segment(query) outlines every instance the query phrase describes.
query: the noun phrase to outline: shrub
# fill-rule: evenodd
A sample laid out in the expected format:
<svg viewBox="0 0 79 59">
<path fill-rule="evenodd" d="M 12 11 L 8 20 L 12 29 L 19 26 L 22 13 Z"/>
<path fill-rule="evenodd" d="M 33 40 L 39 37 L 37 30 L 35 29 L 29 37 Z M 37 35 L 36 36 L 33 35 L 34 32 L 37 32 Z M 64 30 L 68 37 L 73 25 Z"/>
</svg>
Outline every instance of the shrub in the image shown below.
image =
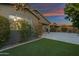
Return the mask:
<svg viewBox="0 0 79 59">
<path fill-rule="evenodd" d="M 29 40 L 30 36 L 31 38 L 31 32 L 32 34 L 31 30 L 31 26 L 28 24 L 29 23 L 24 20 L 20 20 L 19 22 L 21 25 L 20 31 L 21 37 L 21 41 L 25 41 Z"/>
<path fill-rule="evenodd" d="M 50 26 L 50 31 L 52 32 L 56 32 L 57 28 L 56 26 Z"/>
<path fill-rule="evenodd" d="M 62 32 L 67 32 L 67 28 L 62 27 L 61 30 L 62 28 Z"/>
<path fill-rule="evenodd" d="M 3 44 L 4 45 L 5 42 L 8 41 L 9 37 L 10 29 L 9 24 L 10 26 L 9 22 L 10 21 L 6 18 L 2 16 L 0 16 L 0 48 Z"/>
</svg>

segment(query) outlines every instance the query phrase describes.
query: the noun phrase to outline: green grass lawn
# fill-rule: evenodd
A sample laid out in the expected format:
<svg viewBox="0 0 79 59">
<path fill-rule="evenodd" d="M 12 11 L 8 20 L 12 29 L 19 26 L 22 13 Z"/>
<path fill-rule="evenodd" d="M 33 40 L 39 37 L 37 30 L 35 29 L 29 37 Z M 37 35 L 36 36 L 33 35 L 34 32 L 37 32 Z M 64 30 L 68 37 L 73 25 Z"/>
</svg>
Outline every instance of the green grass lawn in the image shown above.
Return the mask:
<svg viewBox="0 0 79 59">
<path fill-rule="evenodd" d="M 64 56 L 62 55 L 66 56 L 64 55 L 70 56 L 75 55 L 79 55 L 79 45 L 76 45 L 68 43 L 58 41 L 46 39 L 43 39 L 30 43 L 16 47 L 16 48 L 11 49 L 1 52 L 0 53 L 10 53 L 6 55 L 18 56 L 22 56 L 20 55 L 25 56 L 61 56 L 59 55 Z"/>
</svg>

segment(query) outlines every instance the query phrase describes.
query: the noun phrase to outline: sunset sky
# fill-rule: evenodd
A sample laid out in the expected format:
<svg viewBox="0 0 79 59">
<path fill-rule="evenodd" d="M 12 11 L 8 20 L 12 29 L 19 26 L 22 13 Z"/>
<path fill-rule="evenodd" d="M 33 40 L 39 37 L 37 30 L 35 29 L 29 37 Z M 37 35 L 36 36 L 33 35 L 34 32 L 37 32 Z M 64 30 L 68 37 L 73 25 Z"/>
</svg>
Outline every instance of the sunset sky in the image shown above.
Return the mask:
<svg viewBox="0 0 79 59">
<path fill-rule="evenodd" d="M 65 17 L 64 11 L 65 5 L 64 3 L 31 3 L 31 5 L 34 9 L 38 9 L 42 14 L 44 16 L 52 23 L 54 22 L 60 24 L 70 24 L 70 21 L 66 20 Z"/>
</svg>

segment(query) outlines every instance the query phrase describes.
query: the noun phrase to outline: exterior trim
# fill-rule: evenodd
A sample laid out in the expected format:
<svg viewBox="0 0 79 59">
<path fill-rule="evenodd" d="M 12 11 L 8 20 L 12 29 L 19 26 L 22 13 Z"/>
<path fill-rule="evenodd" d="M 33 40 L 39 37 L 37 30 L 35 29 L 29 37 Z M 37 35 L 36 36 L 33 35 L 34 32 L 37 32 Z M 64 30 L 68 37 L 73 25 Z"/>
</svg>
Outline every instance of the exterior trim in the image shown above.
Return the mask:
<svg viewBox="0 0 79 59">
<path fill-rule="evenodd" d="M 50 22 L 39 12 L 41 11 L 36 10 L 35 11 L 39 13 L 39 15 L 45 19 L 49 24 Z"/>
</svg>

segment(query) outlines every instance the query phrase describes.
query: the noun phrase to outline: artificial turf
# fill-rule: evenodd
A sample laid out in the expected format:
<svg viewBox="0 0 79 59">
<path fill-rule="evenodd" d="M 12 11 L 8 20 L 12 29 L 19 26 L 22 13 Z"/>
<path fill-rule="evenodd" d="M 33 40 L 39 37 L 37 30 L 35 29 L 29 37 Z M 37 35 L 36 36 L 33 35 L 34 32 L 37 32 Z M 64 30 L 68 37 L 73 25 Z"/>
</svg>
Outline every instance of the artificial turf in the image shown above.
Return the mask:
<svg viewBox="0 0 79 59">
<path fill-rule="evenodd" d="M 2 54 L 2 55 L 9 55 L 10 56 L 11 55 L 11 56 L 79 56 L 79 45 L 71 44 L 70 43 L 60 42 L 61 41 L 49 40 L 49 39 L 45 39 L 45 38 L 39 40 L 34 42 L 23 45 L 1 52 L 0 53 L 8 53 L 8 54 Z M 1 55 L 1 54 L 0 55 Z"/>
</svg>

